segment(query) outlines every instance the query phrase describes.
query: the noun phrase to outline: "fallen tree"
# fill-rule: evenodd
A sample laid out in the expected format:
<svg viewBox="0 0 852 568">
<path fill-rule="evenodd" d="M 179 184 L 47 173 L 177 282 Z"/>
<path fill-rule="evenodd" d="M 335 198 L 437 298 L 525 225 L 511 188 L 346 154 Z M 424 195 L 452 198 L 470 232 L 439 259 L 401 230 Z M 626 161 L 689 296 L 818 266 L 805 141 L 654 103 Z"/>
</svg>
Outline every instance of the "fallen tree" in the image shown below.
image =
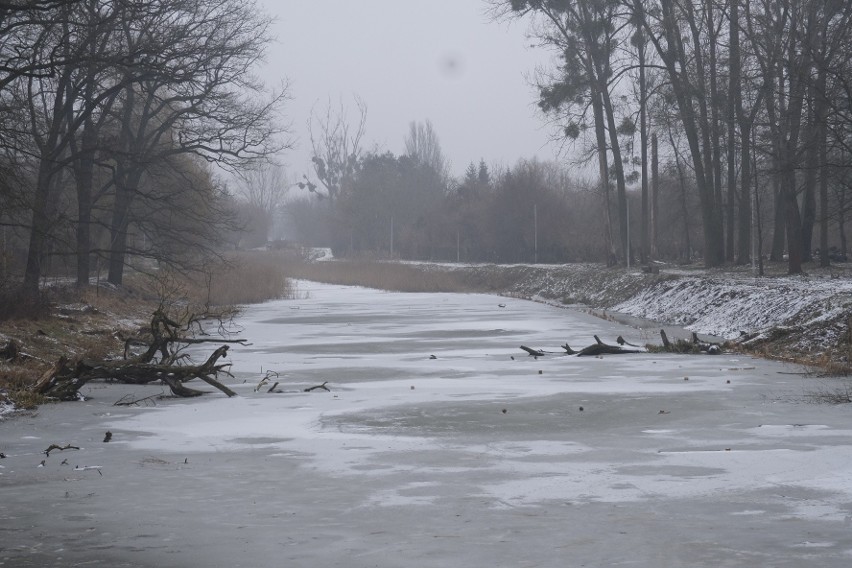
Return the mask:
<svg viewBox="0 0 852 568">
<path fill-rule="evenodd" d="M 200 365 L 184 364 L 187 355 L 181 353 L 182 347 L 191 344 L 211 342 L 239 343 L 244 344 L 246 340 L 231 340 L 220 338 L 199 338 L 184 337 L 184 333 L 199 319 L 192 315 L 185 327 L 174 321 L 161 308 L 154 312 L 149 328 L 151 337 L 149 341 L 134 339 L 125 342 L 124 360 L 97 360 L 78 358 L 72 361 L 63 355 L 40 379 L 33 388 L 36 393 L 59 400 L 75 400 L 81 398 L 79 390 L 91 380 L 110 380 L 131 384 L 144 384 L 160 381 L 168 385 L 174 395 L 182 397 L 201 396 L 205 392 L 187 387 L 183 383 L 198 378 L 216 388 L 230 397 L 237 394 L 216 379 L 221 374 L 231 375 L 227 370 L 231 363 L 220 363 L 219 360 L 227 356 L 229 345 L 221 345 Z M 132 357 L 128 357 L 131 345 L 146 345 L 144 352 Z"/>
<path fill-rule="evenodd" d="M 662 352 L 688 354 L 720 354 L 724 346 L 718 343 L 702 341 L 698 338 L 697 334 L 693 333 L 691 340 L 681 339 L 671 343 L 664 330 L 660 331 L 662 345 L 648 345 L 644 348 L 630 343 L 620 336 L 616 339 L 619 345 L 612 345 L 604 343 L 598 336 L 594 335 L 595 343 L 578 351 L 573 349 L 566 343 L 561 346 L 564 350 L 564 354 L 576 356 L 588 356 L 611 355 L 642 353 L 658 353 Z M 550 352 L 521 345 L 520 348 L 531 356 L 542 357 L 552 352 Z"/>
<path fill-rule="evenodd" d="M 579 352 L 575 351 L 566 343 L 563 347 L 568 354 L 579 356 L 614 355 L 623 354 L 638 353 L 645 352 L 641 349 L 631 349 L 625 348 L 619 345 L 611 345 L 603 343 L 598 336 L 594 335 L 595 343 L 580 350 Z"/>
<path fill-rule="evenodd" d="M 614 355 L 618 354 L 641 353 L 646 351 L 640 348 L 634 349 L 626 348 L 620 345 L 610 345 L 602 342 L 598 336 L 594 335 L 596 343 L 586 347 L 579 351 L 574 350 L 567 343 L 562 346 L 564 354 L 580 356 L 593 356 L 597 355 L 610 354 Z M 521 345 L 520 348 L 529 354 L 529 356 L 542 357 L 548 354 L 549 352 Z M 624 341 L 620 336 L 620 343 Z M 624 342 L 625 345 L 631 345 L 628 343 Z"/>
</svg>

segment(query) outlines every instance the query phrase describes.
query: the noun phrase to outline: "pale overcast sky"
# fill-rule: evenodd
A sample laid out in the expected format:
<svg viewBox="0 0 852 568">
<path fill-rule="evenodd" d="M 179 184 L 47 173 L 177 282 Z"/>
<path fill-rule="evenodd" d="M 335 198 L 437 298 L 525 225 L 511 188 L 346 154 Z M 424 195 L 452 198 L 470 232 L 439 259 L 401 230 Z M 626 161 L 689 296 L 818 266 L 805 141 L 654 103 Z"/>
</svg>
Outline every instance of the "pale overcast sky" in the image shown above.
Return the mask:
<svg viewBox="0 0 852 568">
<path fill-rule="evenodd" d="M 298 146 L 284 157 L 295 178 L 309 170 L 310 146 L 306 124 L 312 108 L 326 109 L 329 96 L 335 106 L 341 100 L 354 111 L 353 95 L 358 95 L 368 106 L 366 145 L 401 154 L 410 122 L 431 120 L 455 175 L 461 175 L 469 163 L 484 159 L 490 165 L 512 165 L 520 158 L 554 159 L 557 146 L 549 142 L 550 131 L 535 110 L 535 92 L 526 77 L 550 57 L 542 50 L 528 47 L 525 22 L 497 23 L 487 16 L 487 4 L 481 0 L 261 0 L 277 21 L 273 30 L 278 39 L 268 54 L 267 80 L 274 83 L 285 76 L 290 82 L 293 99 L 286 108 Z"/>
</svg>

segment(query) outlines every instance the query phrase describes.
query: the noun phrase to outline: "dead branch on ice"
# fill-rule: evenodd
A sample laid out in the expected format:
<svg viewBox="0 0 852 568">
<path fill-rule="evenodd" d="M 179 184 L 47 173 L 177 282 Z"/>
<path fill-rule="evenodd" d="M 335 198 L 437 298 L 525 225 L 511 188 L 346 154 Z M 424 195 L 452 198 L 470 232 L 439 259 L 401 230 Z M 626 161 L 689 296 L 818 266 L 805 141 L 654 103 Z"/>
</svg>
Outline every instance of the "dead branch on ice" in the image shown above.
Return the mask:
<svg viewBox="0 0 852 568">
<path fill-rule="evenodd" d="M 157 394 L 139 398 L 134 398 L 134 396 L 130 394 L 125 395 L 113 404 L 113 406 L 145 406 L 156 405 L 155 399 L 165 396 L 164 390 Z"/>
<path fill-rule="evenodd" d="M 537 357 L 539 356 L 543 356 L 546 354 L 542 351 L 533 349 L 523 345 L 522 344 L 519 348 L 525 351 L 530 355 L 528 356 L 533 356 Z"/>
<path fill-rule="evenodd" d="M 626 349 L 620 346 L 606 344 L 600 340 L 598 336 L 594 334 L 595 344 L 588 346 L 577 353 L 577 356 L 594 356 L 607 354 L 611 355 L 637 353 L 643 352 L 643 350 L 637 349 Z"/>
<path fill-rule="evenodd" d="M 71 449 L 74 450 L 79 450 L 80 448 L 76 446 L 69 444 L 64 445 L 66 446 L 60 446 L 56 444 L 51 444 L 43 453 L 49 457 L 51 451 L 57 450 L 62 451 Z"/>
<path fill-rule="evenodd" d="M 586 347 L 579 351 L 573 350 L 567 342 L 561 346 L 568 355 L 585 356 L 590 356 L 606 354 L 610 354 L 614 355 L 618 354 L 641 353 L 645 351 L 641 349 L 629 349 L 619 346 L 604 344 L 596 334 L 594 337 L 596 343 Z M 546 351 L 534 350 L 521 345 L 521 349 L 536 357 L 545 355 Z"/>
</svg>

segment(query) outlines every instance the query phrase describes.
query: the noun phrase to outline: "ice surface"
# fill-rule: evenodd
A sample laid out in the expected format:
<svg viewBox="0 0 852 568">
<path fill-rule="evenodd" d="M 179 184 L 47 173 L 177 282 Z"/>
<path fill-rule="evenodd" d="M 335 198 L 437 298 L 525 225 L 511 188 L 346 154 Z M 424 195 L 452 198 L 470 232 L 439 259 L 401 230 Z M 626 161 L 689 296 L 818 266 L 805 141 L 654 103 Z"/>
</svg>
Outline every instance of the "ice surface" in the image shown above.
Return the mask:
<svg viewBox="0 0 852 568">
<path fill-rule="evenodd" d="M 578 348 L 593 342 L 594 333 L 611 342 L 618 334 L 639 345 L 648 334 L 569 309 L 487 295 L 401 294 L 301 282 L 299 298 L 248 307 L 239 320 L 250 345 L 231 348 L 236 398 L 228 399 L 216 391 L 201 400 L 167 400 L 147 409 L 110 407 L 128 387 L 92 385 L 89 402 L 43 407 L 38 417 L 21 417 L 1 424 L 3 464 L 0 474 L 0 566 L 517 566 L 848 566 L 852 550 L 852 418 L 847 407 L 802 403 L 813 380 L 789 374 L 793 369 L 741 356 L 685 356 L 644 354 L 583 358 L 558 354 L 564 342 Z M 269 370 L 278 373 L 278 394 L 255 388 Z M 80 445 L 79 452 L 53 452 L 38 469 L 47 444 Z M 534 359 L 519 349 L 521 344 L 553 353 Z M 303 390 L 327 381 L 331 392 Z M 100 442 L 106 429 L 114 434 L 110 444 Z M 193 351 L 202 360 L 210 346 Z"/>
</svg>

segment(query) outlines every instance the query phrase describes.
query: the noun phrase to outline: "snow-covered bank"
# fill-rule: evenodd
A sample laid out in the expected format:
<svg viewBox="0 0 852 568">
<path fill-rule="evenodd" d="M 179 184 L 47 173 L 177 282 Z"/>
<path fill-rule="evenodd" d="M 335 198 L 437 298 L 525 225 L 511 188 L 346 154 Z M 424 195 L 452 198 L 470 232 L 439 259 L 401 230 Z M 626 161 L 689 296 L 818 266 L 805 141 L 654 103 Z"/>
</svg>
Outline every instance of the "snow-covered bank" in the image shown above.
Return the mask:
<svg viewBox="0 0 852 568">
<path fill-rule="evenodd" d="M 814 339 L 823 346 L 836 345 L 847 331 L 846 322 L 852 297 L 852 280 L 791 277 L 742 279 L 713 277 L 684 277 L 656 283 L 628 300 L 616 305 L 611 309 L 639 317 L 680 324 L 698 332 L 733 339 L 743 334 L 764 333 L 779 327 L 797 328 L 802 338 L 797 347 L 807 350 L 814 346 Z"/>
<path fill-rule="evenodd" d="M 841 349 L 845 351 L 849 344 L 849 318 L 852 311 L 852 277 L 839 270 L 821 272 L 816 269 L 812 275 L 754 277 L 747 273 L 673 269 L 663 269 L 660 274 L 651 274 L 636 270 L 615 269 L 591 264 L 569 265 L 518 265 L 510 266 L 480 265 L 455 268 L 473 273 L 480 281 L 496 280 L 498 271 L 504 279 L 507 272 L 515 276 L 514 283 L 504 293 L 529 298 L 569 304 L 577 303 L 670 325 L 682 326 L 694 332 L 730 339 L 746 338 L 750 347 L 759 348 L 771 354 L 789 354 L 797 357 L 814 358 Z"/>
</svg>

